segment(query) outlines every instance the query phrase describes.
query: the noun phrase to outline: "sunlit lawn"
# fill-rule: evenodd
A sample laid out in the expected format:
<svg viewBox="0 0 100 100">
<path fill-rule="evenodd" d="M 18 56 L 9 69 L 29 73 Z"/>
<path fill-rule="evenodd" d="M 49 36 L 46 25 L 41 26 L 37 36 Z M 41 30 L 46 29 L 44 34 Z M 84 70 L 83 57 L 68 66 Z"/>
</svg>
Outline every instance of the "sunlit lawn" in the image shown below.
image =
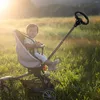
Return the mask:
<svg viewBox="0 0 100 100">
<path fill-rule="evenodd" d="M 98 93 L 99 99 L 99 87 L 95 85 L 100 83 L 99 82 L 99 72 L 98 68 L 100 64 L 100 57 L 98 57 L 100 53 L 100 18 L 99 16 L 93 17 L 90 16 L 90 24 L 86 26 L 80 26 L 75 28 L 75 29 L 70 35 L 64 42 L 60 48 L 52 58 L 51 60 L 53 60 L 56 58 L 60 58 L 61 62 L 59 65 L 60 70 L 54 73 L 53 72 L 53 77 L 55 77 L 60 80 L 63 85 L 64 86 L 60 86 L 56 87 L 56 90 L 59 95 L 58 96 L 59 100 L 64 100 L 68 99 L 69 100 L 76 100 L 77 99 L 71 99 L 72 98 L 76 98 L 79 100 L 80 97 L 83 100 L 89 100 L 91 99 L 84 99 L 86 98 L 90 98 L 92 94 L 93 92 L 94 94 L 94 89 L 93 89 L 90 81 L 94 82 L 93 84 L 96 89 L 95 92 Z M 75 19 L 74 17 L 70 18 L 36 18 L 26 19 L 6 20 L 1 20 L 0 23 L 0 77 L 7 75 L 10 75 L 17 76 L 26 72 L 28 70 L 27 69 L 20 65 L 18 61 L 17 60 L 16 50 L 15 45 L 16 45 L 13 31 L 17 29 L 25 33 L 25 29 L 28 24 L 33 23 L 37 24 L 39 28 L 39 32 L 36 38 L 37 40 L 42 42 L 46 45 L 44 53 L 48 56 L 50 55 L 50 54 L 54 49 L 57 45 L 72 27 L 74 25 Z M 75 86 L 74 81 L 78 81 L 77 82 L 76 86 L 80 85 L 81 90 L 77 91 L 77 89 L 72 87 L 72 83 Z M 88 97 L 87 89 L 88 91 L 89 89 L 90 96 Z M 76 90 L 76 96 L 74 97 L 74 93 Z M 97 98 L 95 95 L 91 100 L 93 99 Z M 87 83 L 91 85 L 86 87 Z M 63 95 L 65 96 L 61 99 L 62 95 Z M 93 77 L 90 80 L 89 77 Z M 64 91 L 61 94 L 60 91 Z M 65 95 L 69 95 L 66 97 Z M 87 72 L 92 72 L 90 73 Z"/>
</svg>

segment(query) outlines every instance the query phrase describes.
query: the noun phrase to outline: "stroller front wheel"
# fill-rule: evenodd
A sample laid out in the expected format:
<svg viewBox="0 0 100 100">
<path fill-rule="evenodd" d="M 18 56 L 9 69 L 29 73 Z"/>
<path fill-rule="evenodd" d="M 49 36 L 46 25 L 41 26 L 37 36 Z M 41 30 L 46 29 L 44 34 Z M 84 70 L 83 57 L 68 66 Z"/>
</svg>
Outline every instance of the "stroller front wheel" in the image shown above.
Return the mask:
<svg viewBox="0 0 100 100">
<path fill-rule="evenodd" d="M 44 93 L 42 95 L 44 100 L 56 100 L 56 94 L 54 90 L 52 89 L 48 89 L 42 92 Z"/>
</svg>

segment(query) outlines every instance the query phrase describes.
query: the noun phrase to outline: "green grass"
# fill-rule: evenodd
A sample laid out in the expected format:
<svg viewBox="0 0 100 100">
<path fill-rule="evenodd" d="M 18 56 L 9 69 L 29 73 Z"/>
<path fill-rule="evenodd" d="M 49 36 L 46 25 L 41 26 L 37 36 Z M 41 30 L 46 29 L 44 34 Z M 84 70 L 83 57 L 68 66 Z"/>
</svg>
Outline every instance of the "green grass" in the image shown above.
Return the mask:
<svg viewBox="0 0 100 100">
<path fill-rule="evenodd" d="M 51 77 L 60 80 L 60 81 L 62 85 L 56 85 L 55 89 L 56 87 L 57 100 L 99 100 L 100 98 L 100 56 L 99 58 L 100 52 L 100 18 L 99 16 L 93 17 L 90 16 L 90 24 L 86 26 L 82 26 L 82 25 L 76 28 L 75 29 L 66 40 L 52 58 L 51 60 L 53 60 L 57 58 L 61 58 L 61 63 L 60 63 L 57 71 L 53 73 L 51 73 Z M 28 24 L 33 23 L 37 24 L 39 27 L 39 32 L 36 38 L 37 40 L 42 42 L 46 45 L 45 49 L 45 53 L 48 57 L 50 54 L 61 40 L 72 27 L 75 21 L 74 20 L 76 19 L 72 18 L 30 18 L 32 19 L 12 20 L 6 20 L 0 21 L 0 77 L 7 75 L 17 76 L 27 72 L 27 69 L 20 65 L 18 61 L 17 62 L 17 57 L 15 49 L 15 41 L 14 37 L 13 32 L 14 29 L 18 29 L 21 31 L 25 32 L 25 28 Z M 10 97 L 6 94 L 4 97 L 5 99 L 0 98 L 0 100 L 25 100 L 24 93 L 19 93 L 19 91 L 23 90 L 22 86 L 19 81 L 15 81 L 15 86 L 11 89 L 12 91 L 10 95 Z M 36 100 L 36 98 L 32 99 Z"/>
</svg>

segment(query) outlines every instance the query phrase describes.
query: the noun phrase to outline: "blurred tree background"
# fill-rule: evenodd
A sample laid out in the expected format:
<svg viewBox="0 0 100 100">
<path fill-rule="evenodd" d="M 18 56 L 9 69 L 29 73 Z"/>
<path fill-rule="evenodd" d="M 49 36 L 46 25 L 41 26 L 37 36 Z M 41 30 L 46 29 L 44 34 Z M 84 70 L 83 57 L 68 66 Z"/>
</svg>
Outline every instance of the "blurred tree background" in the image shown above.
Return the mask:
<svg viewBox="0 0 100 100">
<path fill-rule="evenodd" d="M 100 15 L 100 0 L 91 0 L 91 2 L 86 3 L 88 2 L 77 3 L 73 2 L 73 4 L 67 4 L 69 3 L 63 4 L 51 4 L 43 6 L 37 6 L 30 0 L 12 0 L 9 8 L 3 15 L 4 18 L 4 16 L 10 18 L 8 17 L 13 18 L 22 18 L 37 17 L 60 17 L 73 16 L 74 12 L 76 11 L 80 11 L 84 12 L 89 15 Z"/>
</svg>

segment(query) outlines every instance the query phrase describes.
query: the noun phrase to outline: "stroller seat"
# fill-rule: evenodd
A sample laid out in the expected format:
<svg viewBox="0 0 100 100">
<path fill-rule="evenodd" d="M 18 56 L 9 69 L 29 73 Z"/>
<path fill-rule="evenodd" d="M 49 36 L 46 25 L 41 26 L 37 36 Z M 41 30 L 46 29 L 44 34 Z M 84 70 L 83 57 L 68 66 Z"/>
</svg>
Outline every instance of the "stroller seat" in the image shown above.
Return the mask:
<svg viewBox="0 0 100 100">
<path fill-rule="evenodd" d="M 20 62 L 20 64 L 29 69 L 37 68 L 41 67 L 41 62 L 33 56 L 31 55 L 29 51 L 25 48 L 24 43 L 24 38 L 26 37 L 28 37 L 20 32 L 21 31 L 16 30 L 14 31 L 16 42 L 16 50 L 19 62 Z"/>
</svg>

